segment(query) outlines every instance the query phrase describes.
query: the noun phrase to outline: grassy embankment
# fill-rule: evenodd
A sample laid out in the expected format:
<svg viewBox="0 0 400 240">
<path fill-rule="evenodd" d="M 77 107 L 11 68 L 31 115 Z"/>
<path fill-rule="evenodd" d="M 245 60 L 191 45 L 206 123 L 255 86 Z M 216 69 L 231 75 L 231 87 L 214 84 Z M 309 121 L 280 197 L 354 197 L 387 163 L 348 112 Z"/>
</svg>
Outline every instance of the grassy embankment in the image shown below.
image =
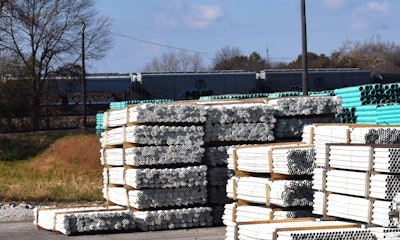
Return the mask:
<svg viewBox="0 0 400 240">
<path fill-rule="evenodd" d="M 59 133 L 48 134 L 34 134 L 0 135 L 0 202 L 19 202 L 23 201 L 33 203 L 41 203 L 52 202 L 63 203 L 104 201 L 101 194 L 102 184 L 102 167 L 100 163 L 100 146 L 99 137 L 94 135 L 61 134 Z"/>
</svg>

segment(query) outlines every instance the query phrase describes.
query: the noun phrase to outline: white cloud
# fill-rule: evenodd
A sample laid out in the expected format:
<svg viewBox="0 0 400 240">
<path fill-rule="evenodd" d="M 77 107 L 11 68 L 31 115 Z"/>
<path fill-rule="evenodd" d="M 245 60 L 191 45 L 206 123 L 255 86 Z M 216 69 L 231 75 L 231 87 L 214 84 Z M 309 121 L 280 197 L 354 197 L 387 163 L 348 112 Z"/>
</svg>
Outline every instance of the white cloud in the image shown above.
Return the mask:
<svg viewBox="0 0 400 240">
<path fill-rule="evenodd" d="M 371 10 L 387 15 L 389 11 L 389 5 L 387 1 L 383 2 L 371 1 L 367 3 L 367 7 Z"/>
<path fill-rule="evenodd" d="M 186 22 L 189 27 L 200 28 L 204 28 L 208 26 L 217 20 L 222 16 L 223 16 L 223 12 L 220 6 L 216 5 L 202 5 L 200 6 L 193 6 L 189 11 L 186 17 L 187 21 L 188 22 Z"/>
</svg>

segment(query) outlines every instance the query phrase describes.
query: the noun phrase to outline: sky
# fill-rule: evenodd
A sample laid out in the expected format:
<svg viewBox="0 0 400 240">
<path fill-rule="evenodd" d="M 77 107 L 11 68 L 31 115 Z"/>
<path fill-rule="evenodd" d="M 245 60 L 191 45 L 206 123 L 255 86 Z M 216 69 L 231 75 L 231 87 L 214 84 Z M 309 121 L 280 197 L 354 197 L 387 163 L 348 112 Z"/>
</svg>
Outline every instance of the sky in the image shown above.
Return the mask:
<svg viewBox="0 0 400 240">
<path fill-rule="evenodd" d="M 109 17 L 112 22 L 111 32 L 114 36 L 114 45 L 105 58 L 97 62 L 92 61 L 88 63 L 88 72 L 95 73 L 124 73 L 141 72 L 147 63 L 156 58 L 160 58 L 163 54 L 176 53 L 183 49 L 192 53 L 200 53 L 206 66 L 211 66 L 215 53 L 226 47 L 239 48 L 246 57 L 254 51 L 259 53 L 261 57 L 277 62 L 289 62 L 294 60 L 302 53 L 301 18 L 301 0 L 163 0 L 95 0 L 97 10 L 103 15 Z M 339 49 L 345 41 L 364 41 L 374 36 L 378 36 L 383 41 L 393 42 L 400 45 L 400 0 L 306 0 L 307 46 L 309 52 L 330 56 L 333 51 Z"/>
</svg>

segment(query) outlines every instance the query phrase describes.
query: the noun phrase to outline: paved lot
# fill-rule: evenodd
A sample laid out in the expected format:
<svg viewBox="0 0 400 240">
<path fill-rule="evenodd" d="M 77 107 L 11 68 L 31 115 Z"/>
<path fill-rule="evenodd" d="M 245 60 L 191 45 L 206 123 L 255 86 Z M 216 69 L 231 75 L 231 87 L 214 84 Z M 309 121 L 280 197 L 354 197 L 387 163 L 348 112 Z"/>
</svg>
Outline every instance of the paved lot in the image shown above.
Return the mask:
<svg viewBox="0 0 400 240">
<path fill-rule="evenodd" d="M 33 240 L 61 240 L 65 239 L 80 240 L 89 240 L 93 239 L 97 240 L 101 239 L 120 240 L 173 240 L 225 240 L 225 227 L 200 228 L 163 231 L 145 232 L 120 233 L 116 234 L 85 235 L 75 236 L 66 236 L 62 234 L 45 230 L 37 230 L 34 224 L 30 221 L 28 222 L 6 222 L 0 223 L 0 239 Z"/>
</svg>

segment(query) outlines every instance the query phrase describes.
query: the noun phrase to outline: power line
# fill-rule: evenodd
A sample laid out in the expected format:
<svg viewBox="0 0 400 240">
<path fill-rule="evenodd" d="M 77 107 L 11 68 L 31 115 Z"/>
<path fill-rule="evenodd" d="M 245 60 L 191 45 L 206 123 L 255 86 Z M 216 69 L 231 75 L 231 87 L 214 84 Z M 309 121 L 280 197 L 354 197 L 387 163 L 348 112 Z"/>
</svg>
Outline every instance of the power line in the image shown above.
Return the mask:
<svg viewBox="0 0 400 240">
<path fill-rule="evenodd" d="M 191 50 L 189 49 L 176 47 L 168 45 L 166 45 L 141 39 L 134 37 L 128 36 L 126 35 L 113 32 L 110 32 L 113 34 L 122 37 L 137 41 L 145 43 L 154 45 L 168 48 L 185 51 L 190 52 L 207 55 L 213 55 L 210 53 L 199 51 Z"/>
</svg>

